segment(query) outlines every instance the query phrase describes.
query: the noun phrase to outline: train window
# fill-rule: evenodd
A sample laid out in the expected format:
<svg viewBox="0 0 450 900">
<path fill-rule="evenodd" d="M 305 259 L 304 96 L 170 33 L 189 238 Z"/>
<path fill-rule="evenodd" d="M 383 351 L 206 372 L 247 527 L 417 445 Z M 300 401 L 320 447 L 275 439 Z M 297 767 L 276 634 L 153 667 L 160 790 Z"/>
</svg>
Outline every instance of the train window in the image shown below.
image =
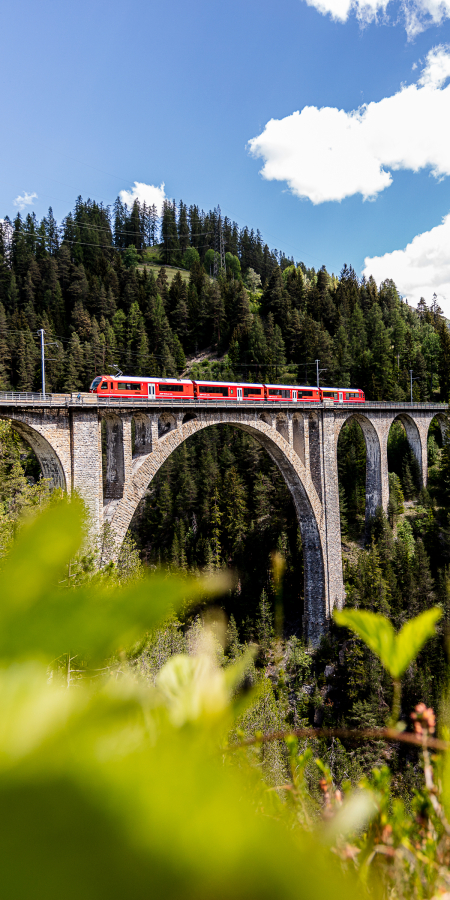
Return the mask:
<svg viewBox="0 0 450 900">
<path fill-rule="evenodd" d="M 107 382 L 103 382 L 100 387 L 102 391 L 103 390 L 107 390 L 108 388 L 108 384 Z"/>
<path fill-rule="evenodd" d="M 273 389 L 269 388 L 269 395 L 272 396 L 282 397 L 284 399 L 290 399 L 290 391 L 289 389 L 283 390 L 285 389 Z"/>
<path fill-rule="evenodd" d="M 313 390 L 305 390 L 301 391 L 298 391 L 298 398 L 309 398 L 313 396 Z"/>
<path fill-rule="evenodd" d="M 160 392 L 178 392 L 182 393 L 184 389 L 184 385 L 176 383 L 177 384 L 160 384 L 159 387 Z"/>
<path fill-rule="evenodd" d="M 358 392 L 346 392 L 346 395 L 347 399 L 357 399 L 358 397 Z"/>
<path fill-rule="evenodd" d="M 123 383 L 118 383 L 118 390 L 125 391 L 137 391 L 141 390 L 141 384 Z"/>
<path fill-rule="evenodd" d="M 199 393 L 204 394 L 212 394 L 214 393 L 226 397 L 228 396 L 228 387 L 223 387 L 215 385 L 199 385 Z"/>
<path fill-rule="evenodd" d="M 247 397 L 253 395 L 261 396 L 261 390 L 263 390 L 260 387 L 256 388 L 244 388 L 244 397 Z"/>
<path fill-rule="evenodd" d="M 100 377 L 96 377 L 93 381 L 91 387 L 91 391 L 97 390 L 96 389 L 102 380 L 101 375 Z"/>
</svg>

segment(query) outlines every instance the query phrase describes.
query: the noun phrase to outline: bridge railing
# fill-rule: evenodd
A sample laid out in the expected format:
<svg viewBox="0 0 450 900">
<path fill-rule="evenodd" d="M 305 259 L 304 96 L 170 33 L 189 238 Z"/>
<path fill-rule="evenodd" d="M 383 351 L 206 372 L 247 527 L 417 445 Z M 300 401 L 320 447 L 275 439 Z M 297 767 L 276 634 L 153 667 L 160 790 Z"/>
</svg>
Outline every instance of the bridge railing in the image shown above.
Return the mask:
<svg viewBox="0 0 450 900">
<path fill-rule="evenodd" d="M 12 391 L 10 392 L 0 391 L 0 401 L 11 403 L 34 402 L 40 401 L 43 402 L 52 402 L 52 398 L 56 396 L 49 393 L 44 394 L 35 392 L 16 392 Z M 55 395 L 60 397 L 61 395 Z"/>
<path fill-rule="evenodd" d="M 449 410 L 449 404 L 442 402 L 376 401 L 335 403 L 329 400 L 324 403 L 307 401 L 265 401 L 255 402 L 226 399 L 213 401 L 200 399 L 175 398 L 167 399 L 158 398 L 154 400 L 147 397 L 105 397 L 89 393 L 67 394 L 28 392 L 0 391 L 0 405 L 16 405 L 27 404 L 43 406 L 68 407 L 94 407 L 135 408 L 144 406 L 148 409 L 168 408 L 215 409 L 245 410 L 256 413 L 264 411 L 301 410 L 331 408 L 348 411 L 362 412 L 366 409 L 375 410 L 394 410 L 400 408 L 405 411 L 410 410 L 435 410 L 440 413 Z"/>
</svg>

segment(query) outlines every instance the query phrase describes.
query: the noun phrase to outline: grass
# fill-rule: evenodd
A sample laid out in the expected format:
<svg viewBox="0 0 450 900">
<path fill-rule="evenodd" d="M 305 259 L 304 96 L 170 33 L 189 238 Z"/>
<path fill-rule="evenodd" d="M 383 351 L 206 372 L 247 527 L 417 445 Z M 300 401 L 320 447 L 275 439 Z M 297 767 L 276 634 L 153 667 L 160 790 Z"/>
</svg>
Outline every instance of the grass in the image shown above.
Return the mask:
<svg viewBox="0 0 450 900">
<path fill-rule="evenodd" d="M 168 279 L 169 288 L 177 272 L 180 272 L 182 280 L 187 284 L 189 283 L 189 279 L 190 275 L 189 271 L 180 268 L 165 266 L 165 268 Z M 146 262 L 147 268 L 152 270 L 157 278 L 159 276 L 160 269 L 164 267 L 160 264 L 155 264 L 149 261 Z M 137 267 L 139 271 L 143 271 L 144 265 L 140 265 Z"/>
</svg>

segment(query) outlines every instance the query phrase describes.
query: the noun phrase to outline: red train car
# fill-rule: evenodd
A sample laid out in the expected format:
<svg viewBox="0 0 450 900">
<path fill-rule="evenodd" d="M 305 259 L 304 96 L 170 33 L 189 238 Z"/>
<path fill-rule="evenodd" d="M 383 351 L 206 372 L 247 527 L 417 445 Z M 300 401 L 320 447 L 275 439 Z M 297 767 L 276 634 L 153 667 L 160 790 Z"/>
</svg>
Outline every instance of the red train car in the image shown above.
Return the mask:
<svg viewBox="0 0 450 900">
<path fill-rule="evenodd" d="M 224 399 L 228 399 L 242 401 L 264 401 L 264 385 L 255 383 L 251 384 L 241 383 L 221 382 L 193 381 L 195 399 L 204 400 L 212 400 L 219 401 Z"/>
<path fill-rule="evenodd" d="M 94 378 L 89 390 L 96 393 L 100 396 L 110 396 L 120 398 L 143 398 L 154 399 L 158 398 L 165 399 L 194 400 L 193 381 L 183 379 L 153 378 L 138 378 L 125 376 L 115 377 L 104 375 Z"/>
<path fill-rule="evenodd" d="M 321 400 L 332 400 L 336 403 L 365 403 L 365 396 L 362 390 L 354 388 L 320 388 Z"/>
<path fill-rule="evenodd" d="M 273 384 L 271 385 L 264 385 L 265 395 L 266 400 L 272 402 L 280 401 L 289 402 L 308 401 L 317 403 L 321 402 L 319 390 L 315 387 L 311 386 L 294 386 Z"/>
</svg>

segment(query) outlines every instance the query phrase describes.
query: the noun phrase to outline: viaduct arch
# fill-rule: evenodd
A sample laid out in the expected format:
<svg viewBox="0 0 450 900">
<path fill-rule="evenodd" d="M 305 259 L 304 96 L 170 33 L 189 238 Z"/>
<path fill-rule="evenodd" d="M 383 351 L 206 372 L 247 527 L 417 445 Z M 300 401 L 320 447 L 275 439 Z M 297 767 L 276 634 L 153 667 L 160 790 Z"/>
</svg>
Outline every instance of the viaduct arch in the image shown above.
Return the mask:
<svg viewBox="0 0 450 900">
<path fill-rule="evenodd" d="M 110 524 L 115 546 L 121 545 L 138 504 L 145 494 L 153 478 L 170 455 L 189 437 L 213 425 L 231 425 L 248 433 L 262 445 L 279 469 L 292 496 L 301 532 L 304 558 L 304 589 L 305 603 L 304 626 L 310 640 L 315 642 L 323 631 L 330 613 L 330 570 L 324 562 L 330 551 L 327 545 L 328 535 L 321 502 L 311 477 L 301 459 L 289 444 L 289 428 L 285 415 L 275 417 L 275 423 L 268 423 L 264 414 L 257 417 L 238 414 L 207 413 L 198 418 L 188 414 L 185 421 L 177 422 L 166 413 L 154 424 L 142 414 L 135 421 L 135 454 L 132 458 L 129 476 L 123 483 L 123 487 L 114 484 L 114 474 L 125 469 L 125 453 L 118 462 L 114 453 L 108 453 L 106 484 L 107 496 L 111 498 L 106 509 L 107 520 Z M 159 434 L 157 449 L 151 451 L 151 424 Z M 333 598 L 336 603 L 341 601 L 341 596 Z"/>
<path fill-rule="evenodd" d="M 247 432 L 257 439 L 278 467 L 292 495 L 301 531 L 304 551 L 305 587 L 304 631 L 310 643 L 317 644 L 325 631 L 334 606 L 344 603 L 342 572 L 337 457 L 337 443 L 342 426 L 352 418 L 360 423 L 367 448 L 366 482 L 366 518 L 371 517 L 380 505 L 387 512 L 389 498 L 387 452 L 389 429 L 396 419 L 402 421 L 420 469 L 423 485 L 427 484 L 427 434 L 432 419 L 437 417 L 443 433 L 447 427 L 446 406 L 442 404 L 365 403 L 363 408 L 348 404 L 273 403 L 255 409 L 236 402 L 215 405 L 198 401 L 189 404 L 124 401 L 90 395 L 40 395 L 0 394 L 0 418 L 9 420 L 36 453 L 44 474 L 56 486 L 81 493 L 90 512 L 94 530 L 98 531 L 105 522 L 109 523 L 117 554 L 136 508 L 157 471 L 174 450 L 190 436 L 211 425 L 230 424 Z M 133 419 L 135 439 L 132 447 Z"/>
</svg>

